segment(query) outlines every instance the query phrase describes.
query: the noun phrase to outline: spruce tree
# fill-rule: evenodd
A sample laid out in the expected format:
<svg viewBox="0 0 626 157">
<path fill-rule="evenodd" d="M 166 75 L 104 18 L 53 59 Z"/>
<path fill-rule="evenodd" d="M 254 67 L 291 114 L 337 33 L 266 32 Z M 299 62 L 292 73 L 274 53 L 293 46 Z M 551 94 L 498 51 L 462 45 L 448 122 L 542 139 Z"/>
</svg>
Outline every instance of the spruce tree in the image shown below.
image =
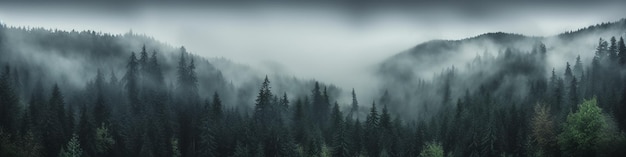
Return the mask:
<svg viewBox="0 0 626 157">
<path fill-rule="evenodd" d="M 80 116 L 78 135 L 80 144 L 82 147 L 86 155 L 91 156 L 97 155 L 96 154 L 96 146 L 94 142 L 95 142 L 96 130 L 95 132 L 96 126 L 91 117 L 88 113 L 88 110 L 86 106 L 87 105 L 83 105 L 81 109 L 81 118 Z"/>
<path fill-rule="evenodd" d="M 624 41 L 623 37 L 620 37 L 620 39 L 618 43 L 618 51 L 619 63 L 622 65 L 626 64 L 626 45 Z"/>
<path fill-rule="evenodd" d="M 10 77 L 11 79 L 11 74 L 9 70 L 10 68 L 6 66 L 5 70 L 0 77 L 0 126 L 8 132 L 11 133 L 17 133 L 18 127 L 17 123 L 18 123 L 17 117 L 18 117 L 20 109 L 19 108 L 19 99 L 11 82 Z"/>
<path fill-rule="evenodd" d="M 613 35 L 610 40 L 610 44 L 608 48 L 609 57 L 611 61 L 615 61 L 619 60 L 618 57 L 618 48 L 615 37 Z"/>
<path fill-rule="evenodd" d="M 379 127 L 379 116 L 376 110 L 376 105 L 373 101 L 372 106 L 369 115 L 367 116 L 366 123 L 366 132 L 364 136 L 365 142 L 364 140 L 365 149 L 369 156 L 379 156 L 381 150 L 380 146 Z"/>
<path fill-rule="evenodd" d="M 136 57 L 134 52 L 132 52 L 128 62 L 127 65 L 127 70 L 125 75 L 123 79 L 125 83 L 125 87 L 129 102 L 131 106 L 133 113 L 138 113 L 140 109 L 139 92 L 139 64 Z"/>
<path fill-rule="evenodd" d="M 63 97 L 57 84 L 55 84 L 52 90 L 52 94 L 48 104 L 44 111 L 45 111 L 43 121 L 42 139 L 45 150 L 45 156 L 52 157 L 58 155 L 61 148 L 66 140 L 67 133 L 64 129 L 65 116 L 64 107 L 64 102 Z"/>
<path fill-rule="evenodd" d="M 349 116 L 351 118 L 355 118 L 355 113 L 358 118 L 358 108 L 359 108 L 358 104 L 358 100 L 357 100 L 354 88 L 352 90 L 352 102 L 350 111 Z"/>
</svg>

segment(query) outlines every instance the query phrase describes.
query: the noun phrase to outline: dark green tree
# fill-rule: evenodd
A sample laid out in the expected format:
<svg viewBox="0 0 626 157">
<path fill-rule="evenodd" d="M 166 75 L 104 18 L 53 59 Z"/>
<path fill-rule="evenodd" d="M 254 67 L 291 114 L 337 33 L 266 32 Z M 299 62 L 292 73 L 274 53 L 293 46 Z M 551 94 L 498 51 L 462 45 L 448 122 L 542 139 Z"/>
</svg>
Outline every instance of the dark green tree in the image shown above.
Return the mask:
<svg viewBox="0 0 626 157">
<path fill-rule="evenodd" d="M 358 104 L 358 100 L 357 100 L 354 88 L 352 90 L 352 102 L 350 112 L 348 116 L 351 118 L 355 118 L 356 115 L 358 118 L 358 112 L 359 108 Z"/>
<path fill-rule="evenodd" d="M 608 51 L 609 55 L 608 55 L 611 61 L 615 61 L 619 60 L 618 55 L 618 48 L 615 37 L 613 37 L 615 36 L 611 37 L 610 42 L 610 46 L 609 44 Z"/>
<path fill-rule="evenodd" d="M 270 116 L 271 118 L 272 107 L 271 100 L 273 96 L 271 91 L 270 82 L 267 76 L 266 76 L 259 91 L 259 93 L 256 99 L 254 115 L 255 121 L 262 124 L 267 124 L 269 121 Z"/>
<path fill-rule="evenodd" d="M 335 157 L 347 157 L 352 155 L 350 155 L 348 139 L 345 127 L 343 121 L 340 119 L 338 122 L 336 130 L 334 133 L 333 139 L 332 156 Z M 339 107 L 334 107 L 337 108 Z"/>
<path fill-rule="evenodd" d="M 568 95 L 570 100 L 569 101 L 569 106 L 566 108 L 570 111 L 567 112 L 571 112 L 576 111 L 576 107 L 580 100 L 578 92 L 578 82 L 575 76 L 570 82 Z"/>
<path fill-rule="evenodd" d="M 222 102 L 217 92 L 215 92 L 213 96 L 213 101 L 211 104 L 211 111 L 210 115 L 211 119 L 214 123 L 219 123 L 221 120 L 223 116 Z"/>
<path fill-rule="evenodd" d="M 626 45 L 624 41 L 623 37 L 620 37 L 620 39 L 618 43 L 618 51 L 619 63 L 622 65 L 626 64 Z"/>
<path fill-rule="evenodd" d="M 369 156 L 379 156 L 381 152 L 380 139 L 380 135 L 379 137 L 380 131 L 379 126 L 380 118 L 377 112 L 375 102 L 373 102 L 370 111 L 369 115 L 367 116 L 365 130 L 366 131 L 364 137 L 364 146 L 366 151 Z"/>
<path fill-rule="evenodd" d="M 83 150 L 85 155 L 91 156 L 95 156 L 96 154 L 96 147 L 95 143 L 96 139 L 96 126 L 91 116 L 90 116 L 86 105 L 83 105 L 81 109 L 81 115 L 79 123 L 78 138 L 78 139 Z"/>
<path fill-rule="evenodd" d="M 64 107 L 65 105 L 63 96 L 60 91 L 59 87 L 55 84 L 52 90 L 52 94 L 49 101 L 48 105 L 45 110 L 45 117 L 43 122 L 42 139 L 45 150 L 44 152 L 45 156 L 52 157 L 58 155 L 61 148 L 66 142 L 68 134 L 67 133 L 64 126 L 65 118 L 65 114 Z"/>
<path fill-rule="evenodd" d="M 134 113 L 138 113 L 140 109 L 139 90 L 139 64 L 136 57 L 134 52 L 132 52 L 126 67 L 127 67 L 127 70 L 125 75 L 123 79 L 125 83 L 125 87 L 131 108 L 133 112 Z"/>
<path fill-rule="evenodd" d="M 20 114 L 19 99 L 12 84 L 10 79 L 11 75 L 9 66 L 5 66 L 5 70 L 0 78 L 0 127 L 4 129 L 10 133 L 17 133 L 18 129 L 18 118 Z"/>
</svg>

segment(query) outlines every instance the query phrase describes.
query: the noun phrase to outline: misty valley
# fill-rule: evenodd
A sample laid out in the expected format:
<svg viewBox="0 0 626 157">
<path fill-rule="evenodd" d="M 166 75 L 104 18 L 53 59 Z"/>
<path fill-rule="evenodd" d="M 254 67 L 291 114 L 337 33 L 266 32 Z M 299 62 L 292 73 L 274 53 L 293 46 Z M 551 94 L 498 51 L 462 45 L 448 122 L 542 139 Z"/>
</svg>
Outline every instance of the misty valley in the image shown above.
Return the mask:
<svg viewBox="0 0 626 157">
<path fill-rule="evenodd" d="M 430 40 L 388 57 L 370 67 L 372 80 L 367 85 L 351 87 L 341 84 L 277 72 L 265 72 L 247 64 L 224 58 L 199 55 L 197 50 L 164 42 L 147 34 L 129 33 L 117 34 L 88 30 L 82 31 L 13 26 L 9 23 L 0 24 L 0 157 L 42 156 L 51 157 L 149 156 L 178 157 L 342 157 L 402 157 L 547 156 L 624 156 L 626 149 L 626 44 L 626 18 L 618 21 L 601 23 L 551 36 L 529 36 L 521 34 L 497 32 L 465 37 L 459 40 Z M 366 78 L 337 74 L 358 81 Z"/>
</svg>

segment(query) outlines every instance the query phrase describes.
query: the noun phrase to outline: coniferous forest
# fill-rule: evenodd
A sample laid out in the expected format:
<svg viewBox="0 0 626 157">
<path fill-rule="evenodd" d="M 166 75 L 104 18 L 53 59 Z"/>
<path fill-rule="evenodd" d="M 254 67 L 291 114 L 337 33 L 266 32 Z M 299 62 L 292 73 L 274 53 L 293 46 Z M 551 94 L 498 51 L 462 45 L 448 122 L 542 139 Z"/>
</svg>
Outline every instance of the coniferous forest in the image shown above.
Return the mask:
<svg viewBox="0 0 626 157">
<path fill-rule="evenodd" d="M 70 31 L 1 26 L 0 33 L 0 157 L 21 156 L 80 156 L 97 157 L 101 156 L 268 157 L 282 156 L 309 157 L 325 156 L 342 157 L 370 156 L 374 157 L 447 156 L 624 156 L 626 146 L 626 46 L 623 38 L 626 20 L 616 22 L 600 24 L 550 38 L 565 41 L 573 41 L 585 34 L 619 27 L 617 33 L 594 38 L 593 51 L 573 51 L 567 53 L 579 53 L 575 60 L 567 60 L 564 65 L 555 65 L 548 59 L 562 46 L 545 38 L 503 33 L 491 33 L 456 41 L 435 41 L 424 43 L 381 64 L 379 75 L 388 80 L 375 97 L 361 97 L 359 87 L 344 90 L 332 84 L 278 75 L 256 74 L 247 81 L 233 82 L 225 67 L 232 67 L 238 73 L 250 73 L 234 63 L 224 59 L 207 59 L 194 54 L 183 47 L 167 45 L 147 36 L 131 33 L 117 35 L 91 31 Z M 398 59 L 430 52 L 448 51 L 459 45 L 479 43 L 486 40 L 500 44 L 502 49 L 479 49 L 476 56 L 469 62 L 446 67 L 431 78 L 418 78 L 401 68 Z M 342 97 L 349 97 L 347 102 Z"/>
</svg>

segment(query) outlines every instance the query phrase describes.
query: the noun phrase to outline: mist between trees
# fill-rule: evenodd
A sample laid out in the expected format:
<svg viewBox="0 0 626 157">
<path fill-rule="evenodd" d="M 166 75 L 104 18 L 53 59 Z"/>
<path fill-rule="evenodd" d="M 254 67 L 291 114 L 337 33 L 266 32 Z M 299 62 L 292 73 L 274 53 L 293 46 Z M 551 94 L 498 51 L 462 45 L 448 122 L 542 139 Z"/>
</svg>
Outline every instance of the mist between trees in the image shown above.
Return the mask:
<svg viewBox="0 0 626 157">
<path fill-rule="evenodd" d="M 384 63 L 380 96 L 359 97 L 358 90 L 342 90 L 333 85 L 310 80 L 306 81 L 278 75 L 261 77 L 246 72 L 247 67 L 235 64 L 223 59 L 204 59 L 190 53 L 183 47 L 175 48 L 145 36 L 133 34 L 115 35 L 90 31 L 80 32 L 36 29 L 10 28 L 3 26 L 0 30 L 0 61 L 5 64 L 0 81 L 0 156 L 464 156 L 621 156 L 626 146 L 626 86 L 625 81 L 626 47 L 621 37 L 614 37 L 594 43 L 596 50 L 582 56 L 592 56 L 587 64 L 580 56 L 557 69 L 552 59 L 561 45 L 551 46 L 536 38 L 517 37 L 527 42 L 511 45 L 498 43 L 503 49 L 490 49 L 467 62 L 461 68 L 453 66 L 436 73 L 431 79 L 420 79 L 415 73 L 397 73 L 415 70 L 402 64 L 390 66 Z M 504 42 L 512 36 L 497 33 L 490 35 L 494 41 Z M 446 45 L 460 45 L 452 41 L 435 41 L 436 49 L 445 49 Z M 243 71 L 239 73 L 228 72 L 228 76 L 237 75 L 241 78 L 227 78 L 222 71 L 225 67 Z M 351 97 L 348 103 L 339 102 L 343 97 Z M 547 39 L 546 43 L 557 43 Z"/>
</svg>

